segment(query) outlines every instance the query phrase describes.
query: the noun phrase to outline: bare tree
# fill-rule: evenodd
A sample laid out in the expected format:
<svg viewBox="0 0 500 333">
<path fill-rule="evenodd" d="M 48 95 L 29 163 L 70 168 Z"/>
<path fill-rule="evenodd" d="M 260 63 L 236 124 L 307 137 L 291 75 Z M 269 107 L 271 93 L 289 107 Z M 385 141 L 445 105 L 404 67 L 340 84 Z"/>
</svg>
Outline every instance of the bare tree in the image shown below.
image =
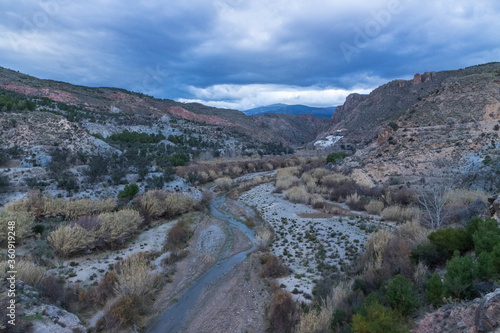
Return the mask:
<svg viewBox="0 0 500 333">
<path fill-rule="evenodd" d="M 428 226 L 432 229 L 440 228 L 446 220 L 449 214 L 449 213 L 445 208 L 446 204 L 449 202 L 451 190 L 451 186 L 439 184 L 435 184 L 428 189 L 421 189 L 419 192 L 418 202 L 422 205 L 426 212 L 424 220 Z"/>
</svg>

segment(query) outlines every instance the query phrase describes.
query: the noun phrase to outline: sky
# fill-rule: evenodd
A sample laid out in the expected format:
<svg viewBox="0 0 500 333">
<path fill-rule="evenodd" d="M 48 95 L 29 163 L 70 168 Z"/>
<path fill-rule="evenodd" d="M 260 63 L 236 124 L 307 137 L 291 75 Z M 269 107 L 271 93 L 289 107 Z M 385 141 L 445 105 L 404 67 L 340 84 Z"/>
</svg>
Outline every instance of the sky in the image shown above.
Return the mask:
<svg viewBox="0 0 500 333">
<path fill-rule="evenodd" d="M 212 106 L 243 110 L 276 103 L 301 104 L 323 107 L 341 105 L 349 93 L 368 93 L 375 88 L 394 79 L 411 79 L 415 73 L 455 69 L 500 60 L 500 0 L 350 0 L 157 0 L 142 1 L 120 0 L 0 0 L 0 66 L 45 79 L 58 80 L 80 85 L 117 87 L 182 102 L 198 102 Z"/>
</svg>

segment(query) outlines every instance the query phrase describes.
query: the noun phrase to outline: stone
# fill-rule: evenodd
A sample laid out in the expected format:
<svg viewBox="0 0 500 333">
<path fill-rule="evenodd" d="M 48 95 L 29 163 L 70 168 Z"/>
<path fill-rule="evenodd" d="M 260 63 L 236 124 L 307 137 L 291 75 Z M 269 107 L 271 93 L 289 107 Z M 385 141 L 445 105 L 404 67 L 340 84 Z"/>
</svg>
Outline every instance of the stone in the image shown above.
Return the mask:
<svg viewBox="0 0 500 333">
<path fill-rule="evenodd" d="M 486 295 L 479 306 L 476 310 L 475 315 L 475 325 L 479 333 L 485 332 L 500 331 L 500 287 L 493 292 Z"/>
</svg>

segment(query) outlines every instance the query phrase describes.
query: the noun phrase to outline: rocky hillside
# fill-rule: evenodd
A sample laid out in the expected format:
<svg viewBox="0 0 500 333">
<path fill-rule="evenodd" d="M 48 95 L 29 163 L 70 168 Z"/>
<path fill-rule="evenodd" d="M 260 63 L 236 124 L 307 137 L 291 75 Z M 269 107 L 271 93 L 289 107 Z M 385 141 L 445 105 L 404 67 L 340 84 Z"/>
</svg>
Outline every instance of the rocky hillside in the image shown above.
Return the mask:
<svg viewBox="0 0 500 333">
<path fill-rule="evenodd" d="M 350 168 L 359 168 L 366 172 L 375 182 L 389 181 L 394 184 L 406 183 L 422 183 L 429 179 L 458 178 L 472 185 L 495 191 L 499 185 L 495 175 L 500 171 L 499 161 L 500 93 L 500 63 L 492 63 L 459 70 L 416 74 L 413 80 L 395 80 L 376 89 L 368 95 L 353 94 L 347 97 L 346 102 L 335 110 L 329 129 L 321 134 L 318 140 L 330 135 L 343 136 L 335 145 L 335 149 L 356 153 L 345 160 L 344 164 Z"/>
<path fill-rule="evenodd" d="M 225 132 L 248 136 L 254 141 L 280 143 L 284 145 L 298 145 L 311 140 L 317 135 L 319 129 L 324 129 L 325 123 L 324 118 L 314 117 L 304 117 L 299 121 L 290 121 L 288 117 L 279 115 L 273 118 L 278 126 L 262 129 L 261 124 L 267 121 L 267 116 L 258 115 L 253 117 L 248 117 L 242 112 L 235 110 L 213 108 L 196 103 L 181 103 L 166 99 L 158 99 L 139 93 L 130 92 L 122 89 L 101 87 L 95 88 L 73 85 L 67 83 L 49 80 L 43 80 L 0 67 L 0 89 L 16 93 L 33 98 L 47 98 L 53 101 L 104 114 L 122 114 L 160 118 L 164 116 L 168 116 L 205 124 L 222 127 Z M 297 136 L 290 136 L 289 132 L 295 132 Z"/>
</svg>

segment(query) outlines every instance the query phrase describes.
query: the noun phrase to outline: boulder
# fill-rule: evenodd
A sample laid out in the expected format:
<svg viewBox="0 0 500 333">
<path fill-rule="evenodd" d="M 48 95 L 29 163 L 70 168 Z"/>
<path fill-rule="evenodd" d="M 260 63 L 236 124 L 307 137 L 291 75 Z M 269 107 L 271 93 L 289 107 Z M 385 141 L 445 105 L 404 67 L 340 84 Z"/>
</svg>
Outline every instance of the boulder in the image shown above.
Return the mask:
<svg viewBox="0 0 500 333">
<path fill-rule="evenodd" d="M 475 315 L 475 325 L 478 333 L 489 332 L 500 332 L 500 287 L 493 292 L 485 296 L 476 310 Z"/>
</svg>

